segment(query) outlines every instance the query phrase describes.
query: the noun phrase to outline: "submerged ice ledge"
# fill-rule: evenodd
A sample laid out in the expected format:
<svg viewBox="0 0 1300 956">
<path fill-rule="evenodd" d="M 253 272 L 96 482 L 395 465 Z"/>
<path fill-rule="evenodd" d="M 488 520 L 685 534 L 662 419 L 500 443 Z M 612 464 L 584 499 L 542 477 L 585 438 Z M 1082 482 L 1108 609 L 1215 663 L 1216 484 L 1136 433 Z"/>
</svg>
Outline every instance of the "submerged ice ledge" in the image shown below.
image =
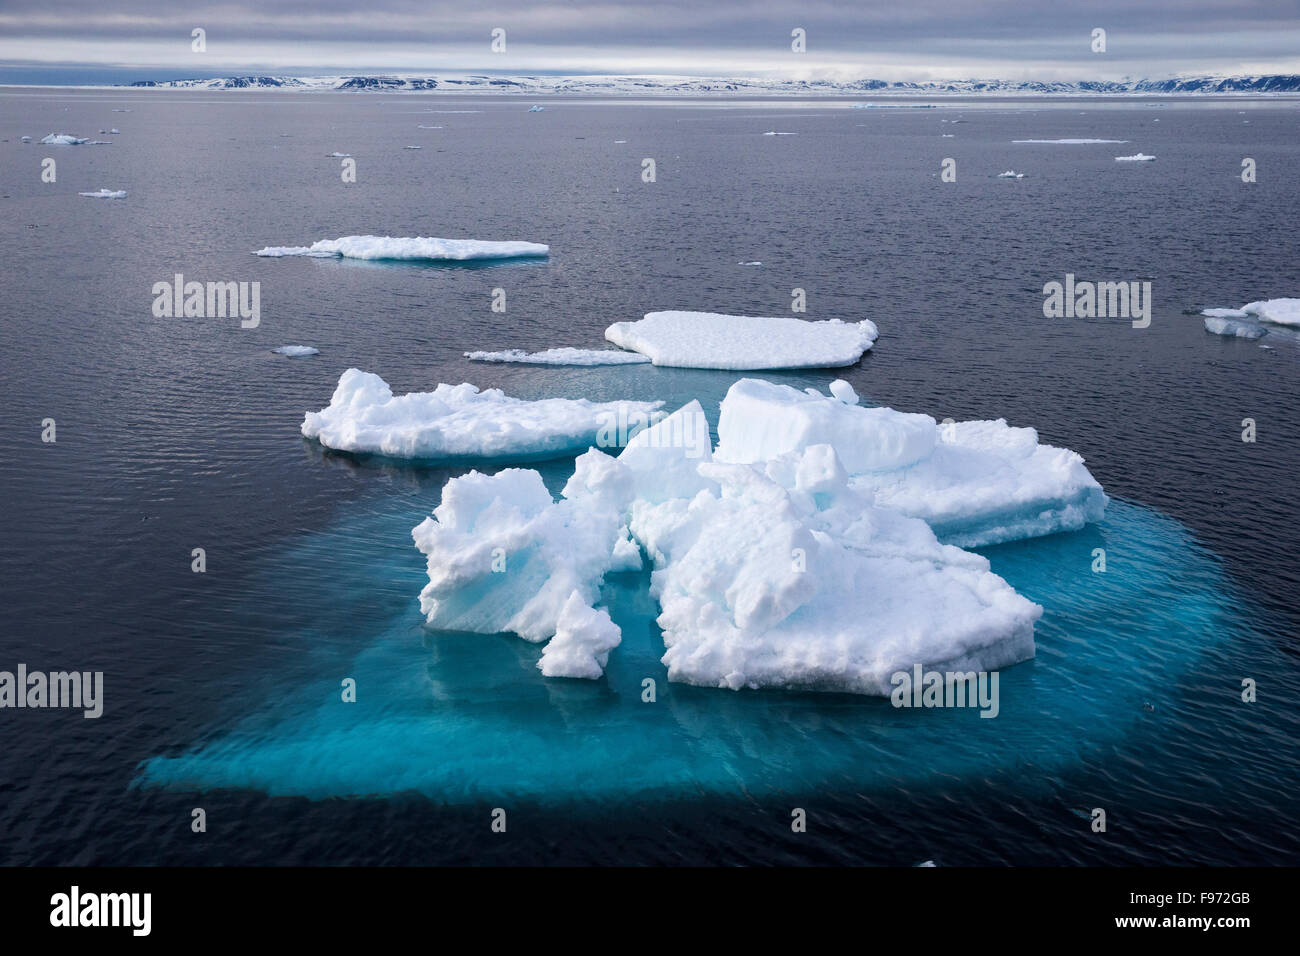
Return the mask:
<svg viewBox="0 0 1300 956">
<path fill-rule="evenodd" d="M 424 261 L 465 261 L 547 256 L 550 248 L 545 244 L 517 241 L 497 241 L 416 237 L 383 237 L 368 235 L 356 235 L 317 241 L 309 246 L 264 247 L 253 254 L 264 257 L 291 257 L 346 258 L 366 260 Z"/>
<path fill-rule="evenodd" d="M 472 361 L 495 363 L 506 363 L 575 366 L 593 366 L 650 363 L 650 358 L 639 353 L 608 349 L 597 350 L 560 347 L 531 353 L 518 349 L 498 351 L 473 351 L 464 353 L 465 357 Z"/>
<path fill-rule="evenodd" d="M 439 508 L 413 531 L 415 545 L 427 556 L 429 581 L 421 594 L 421 608 L 433 628 L 490 633 L 509 631 L 546 646 L 538 665 L 547 676 L 599 677 L 621 641 L 617 626 L 597 606 L 604 575 L 650 563 L 669 680 L 720 688 L 789 688 L 889 695 L 892 675 L 920 666 L 928 670 L 994 670 L 1034 656 L 1033 628 L 1043 609 L 1022 597 L 991 571 L 985 558 L 940 541 L 929 521 L 948 525 L 966 544 L 1045 534 L 1101 519 L 1107 498 L 1074 452 L 1039 445 L 1032 429 L 1012 429 L 1003 422 L 969 422 L 943 435 L 932 417 L 861 407 L 848 383 L 835 382 L 830 397 L 745 378 L 723 400 L 716 457 L 703 409 L 694 401 L 632 438 L 616 458 L 594 448 L 581 455 L 559 501 L 552 500 L 537 471 L 513 468 L 490 476 L 475 472 L 447 482 Z"/>
<path fill-rule="evenodd" d="M 344 371 L 326 409 L 305 414 L 301 434 L 335 450 L 421 460 L 516 459 L 566 456 L 605 442 L 616 448 L 640 427 L 660 417 L 661 402 L 596 402 L 555 398 L 531 401 L 506 396 L 499 388 L 481 391 L 473 384 L 439 384 L 434 391 L 395 396 L 381 377 L 354 368 Z"/>
</svg>

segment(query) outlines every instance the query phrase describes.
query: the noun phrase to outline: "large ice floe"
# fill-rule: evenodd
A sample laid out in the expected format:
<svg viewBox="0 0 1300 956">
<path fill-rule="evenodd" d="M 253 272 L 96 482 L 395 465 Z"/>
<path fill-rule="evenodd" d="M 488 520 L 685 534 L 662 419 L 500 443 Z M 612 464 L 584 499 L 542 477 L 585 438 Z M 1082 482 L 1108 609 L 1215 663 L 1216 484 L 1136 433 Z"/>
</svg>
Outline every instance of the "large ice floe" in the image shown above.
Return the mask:
<svg viewBox="0 0 1300 956">
<path fill-rule="evenodd" d="M 615 345 L 647 355 L 656 366 L 737 370 L 840 367 L 855 364 L 879 336 L 877 328 L 869 319 L 850 324 L 838 320 L 812 321 L 783 317 L 753 317 L 690 311 L 665 311 L 648 313 L 639 321 L 615 323 L 607 328 L 604 336 Z"/>
<path fill-rule="evenodd" d="M 124 190 L 120 190 L 116 191 L 102 188 L 97 191 L 79 192 L 80 196 L 92 198 L 121 199 L 125 199 L 128 193 Z"/>
<path fill-rule="evenodd" d="M 509 631 L 537 643 L 550 640 L 537 665 L 548 676 L 598 678 L 619 642 L 618 628 L 598 606 L 604 575 L 649 563 L 669 680 L 710 687 L 828 690 L 887 696 L 901 671 L 992 671 L 1034 656 L 1033 629 L 1043 609 L 1015 592 L 980 556 L 939 540 L 931 520 L 968 544 L 1044 534 L 1100 518 L 1107 499 L 1075 453 L 1038 445 L 1033 429 L 1012 429 L 1003 422 L 968 422 L 946 432 L 930 417 L 861 406 L 848 383 L 836 382 L 829 397 L 746 378 L 734 384 L 722 404 L 716 455 L 702 407 L 694 401 L 634 436 L 616 458 L 594 447 L 580 456 L 559 500 L 552 499 L 537 471 L 510 468 L 490 476 L 474 472 L 448 481 L 438 508 L 413 531 L 414 543 L 427 557 L 429 582 L 421 594 L 421 608 L 433 628 L 490 633 Z"/>
<path fill-rule="evenodd" d="M 253 254 L 264 257 L 292 257 L 343 258 L 370 260 L 385 260 L 466 261 L 548 256 L 550 248 L 545 244 L 517 241 L 497 241 L 416 237 L 384 237 L 367 235 L 317 241 L 309 246 L 264 247 Z"/>
<path fill-rule="evenodd" d="M 615 446 L 660 416 L 660 402 L 596 402 L 555 398 L 531 401 L 506 396 L 500 389 L 481 390 L 471 384 L 439 384 L 434 391 L 394 396 L 387 383 L 377 375 L 352 368 L 342 374 L 328 406 L 319 412 L 305 414 L 301 433 L 334 450 L 422 460 L 537 459 L 575 454 L 600 442 Z"/>
<path fill-rule="evenodd" d="M 1251 302 L 1239 309 L 1214 308 L 1202 310 L 1201 314 L 1209 318 L 1232 319 L 1256 319 L 1263 322 L 1300 328 L 1300 298 L 1278 298 Z"/>
</svg>

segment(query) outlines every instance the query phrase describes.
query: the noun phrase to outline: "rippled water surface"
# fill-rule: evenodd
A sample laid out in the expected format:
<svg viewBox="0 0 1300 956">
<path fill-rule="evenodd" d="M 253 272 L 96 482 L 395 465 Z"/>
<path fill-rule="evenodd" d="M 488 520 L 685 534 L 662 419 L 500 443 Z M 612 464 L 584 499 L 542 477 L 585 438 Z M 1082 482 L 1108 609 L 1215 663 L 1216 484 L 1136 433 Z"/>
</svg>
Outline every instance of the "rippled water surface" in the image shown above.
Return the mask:
<svg viewBox="0 0 1300 956">
<path fill-rule="evenodd" d="M 0 711 L 0 863 L 814 862 L 819 863 L 1294 863 L 1300 859 L 1297 446 L 1298 338 L 1277 333 L 1259 341 L 1210 336 L 1190 310 L 1300 294 L 1295 242 L 1300 119 L 1296 101 L 962 100 L 934 110 L 844 110 L 846 103 L 548 102 L 545 113 L 505 98 L 6 90 L 0 97 L 4 405 L 0 409 L 6 532 L 0 539 L 0 668 L 104 670 L 106 712 Z M 1044 608 L 1034 661 L 1003 671 L 998 719 L 966 711 L 897 711 L 883 701 L 840 695 L 723 692 L 668 684 L 643 576 L 610 576 L 605 597 L 625 636 L 600 683 L 541 679 L 537 647 L 516 638 L 427 631 L 415 603 L 425 565 L 408 536 L 455 471 L 327 454 L 298 435 L 303 412 L 324 407 L 342 369 L 374 370 L 400 392 L 467 380 L 522 396 L 701 400 L 712 421 L 734 373 L 647 368 L 546 368 L 468 363 L 466 349 L 601 347 L 604 326 L 664 307 L 783 315 L 795 287 L 807 290 L 809 318 L 874 319 L 883 336 L 855 368 L 769 376 L 802 387 L 845 377 L 870 401 L 941 418 L 1004 418 L 1081 453 L 1114 500 L 1103 523 L 1079 532 L 985 549 L 995 571 Z M 251 250 L 360 233 L 549 242 L 548 260 L 477 268 L 251 257 Z M 1041 287 L 1065 277 L 1153 282 L 1151 328 L 1111 319 L 1044 320 Z M 262 325 L 247 331 L 235 320 L 154 318 L 151 287 L 173 278 L 261 282 Z M 109 146 L 55 148 L 18 142 L 55 131 L 113 141 Z M 1116 138 L 1125 145 L 1015 145 L 1029 138 Z M 295 361 L 270 352 L 283 344 L 315 345 L 320 355 Z M 563 459 L 540 467 L 555 491 L 573 467 Z M 357 158 L 357 183 L 344 185 L 335 151 Z M 508 835 L 488 831 L 491 808 L 508 808 Z M 336 703 L 344 676 L 358 680 L 357 704 Z M 808 809 L 808 833 L 790 833 L 791 807 Z M 122 201 L 78 197 L 99 187 L 129 191 Z M 1090 832 L 1091 808 L 1107 808 L 1109 832 Z M 189 832 L 193 807 L 207 809 L 209 833 Z M 645 676 L 659 679 L 658 703 L 640 701 Z M 1258 183 L 1239 181 L 1244 156 L 1257 160 Z M 190 573 L 194 547 L 207 550 L 208 573 Z M 1258 681 L 1258 702 L 1240 702 L 1245 677 Z M 507 289 L 508 311 L 491 312 L 492 289 Z M 946 157 L 957 160 L 957 183 L 939 182 Z M 41 420 L 53 417 L 58 442 L 41 443 Z M 657 183 L 640 181 L 644 157 L 656 159 Z M 1096 547 L 1107 549 L 1107 574 L 1090 571 Z M 45 156 L 57 160 L 57 182 L 40 181 Z M 1259 441 L 1242 443 L 1242 419 L 1254 418 Z M 1113 162 L 1141 150 L 1156 163 Z"/>
</svg>

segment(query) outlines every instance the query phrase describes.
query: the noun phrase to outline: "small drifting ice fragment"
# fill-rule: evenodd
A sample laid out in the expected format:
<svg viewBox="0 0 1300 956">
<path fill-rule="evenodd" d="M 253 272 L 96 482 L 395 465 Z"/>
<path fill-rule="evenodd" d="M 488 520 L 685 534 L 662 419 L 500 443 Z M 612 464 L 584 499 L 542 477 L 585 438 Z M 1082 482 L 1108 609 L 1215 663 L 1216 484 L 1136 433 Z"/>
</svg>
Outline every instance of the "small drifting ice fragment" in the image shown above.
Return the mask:
<svg viewBox="0 0 1300 956">
<path fill-rule="evenodd" d="M 417 145 L 408 145 L 403 148 L 410 150 L 418 150 L 422 148 L 421 146 Z"/>
<path fill-rule="evenodd" d="M 33 137 L 30 136 L 25 135 L 21 137 L 21 142 L 26 143 L 30 143 Z"/>
<path fill-rule="evenodd" d="M 753 317 L 689 311 L 651 312 L 639 321 L 615 323 L 607 328 L 605 338 L 623 348 L 642 352 L 658 366 L 738 370 L 841 367 L 855 364 L 878 337 L 878 328 L 869 320 L 852 323 L 833 320 L 815 322 L 783 317 Z"/>
<path fill-rule="evenodd" d="M 762 135 L 767 136 L 792 136 L 797 135 L 797 133 L 791 132 L 769 131 L 762 134 Z"/>
<path fill-rule="evenodd" d="M 1115 161 L 1124 162 L 1150 162 L 1156 160 L 1156 156 L 1144 154 L 1140 152 L 1130 156 L 1121 156 L 1115 157 Z"/>
<path fill-rule="evenodd" d="M 71 134 L 61 133 L 51 133 L 40 140 L 41 145 L 58 145 L 62 146 L 81 145 L 87 144 L 90 142 L 88 138 L 83 138 L 77 137 Z"/>
<path fill-rule="evenodd" d="M 1013 170 L 1007 170 L 997 175 L 996 178 L 1009 179 L 1020 179 L 1025 178 L 1025 173 L 1018 173 Z"/>
<path fill-rule="evenodd" d="M 565 347 L 560 347 L 532 353 L 517 349 L 498 351 L 474 351 L 463 353 L 471 361 L 524 364 L 576 366 L 591 366 L 633 364 L 649 364 L 651 359 L 641 353 L 609 349 L 590 350 Z"/>
<path fill-rule="evenodd" d="M 344 153 L 335 151 L 335 152 L 327 154 L 327 158 L 351 158 L 351 154 Z"/>
<path fill-rule="evenodd" d="M 545 108 L 539 105 L 535 105 L 530 108 L 528 112 L 533 113 L 541 112 L 545 110 Z"/>
<path fill-rule="evenodd" d="M 319 350 L 313 347 L 296 345 L 285 345 L 272 350 L 274 353 L 290 357 L 305 357 L 319 354 Z"/>
<path fill-rule="evenodd" d="M 829 388 L 832 395 L 837 399 L 847 405 L 857 405 L 860 399 L 856 392 L 848 382 L 841 379 L 837 379 L 831 383 Z"/>
<path fill-rule="evenodd" d="M 1203 316 L 1215 318 L 1234 318 L 1241 319 L 1254 317 L 1263 322 L 1300 328 L 1300 298 L 1279 298 L 1252 302 L 1239 309 L 1206 309 L 1201 312 Z"/>
<path fill-rule="evenodd" d="M 116 191 L 102 188 L 97 191 L 91 192 L 79 192 L 80 196 L 91 198 L 118 199 L 122 199 L 126 198 L 127 194 L 126 190 Z"/>
<path fill-rule="evenodd" d="M 302 257 L 408 261 L 412 260 L 457 261 L 547 256 L 550 251 L 548 245 L 528 242 L 420 237 L 383 237 L 365 235 L 318 241 L 307 247 L 266 247 L 253 254 L 264 257 Z"/>
<path fill-rule="evenodd" d="M 755 267 L 763 266 L 761 261 L 748 261 L 737 263 L 742 266 Z"/>
<path fill-rule="evenodd" d="M 1033 139 L 1013 140 L 1012 143 L 1023 144 L 1046 144 L 1069 145 L 1106 144 L 1120 144 L 1127 143 L 1127 140 L 1104 139 L 1067 139 Z"/>
</svg>

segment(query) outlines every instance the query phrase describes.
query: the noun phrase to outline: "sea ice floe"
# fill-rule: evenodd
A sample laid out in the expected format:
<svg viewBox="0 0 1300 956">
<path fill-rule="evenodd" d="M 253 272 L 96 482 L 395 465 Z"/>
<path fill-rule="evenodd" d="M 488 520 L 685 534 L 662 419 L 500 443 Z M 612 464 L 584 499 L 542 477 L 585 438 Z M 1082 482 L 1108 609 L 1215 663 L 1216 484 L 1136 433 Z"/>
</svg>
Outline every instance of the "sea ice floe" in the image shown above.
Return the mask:
<svg viewBox="0 0 1300 956">
<path fill-rule="evenodd" d="M 1068 138 L 1064 139 L 1032 139 L 1014 140 L 1013 143 L 1024 144 L 1049 144 L 1072 145 L 1097 144 L 1118 144 L 1127 143 L 1128 140 L 1078 138 Z"/>
<path fill-rule="evenodd" d="M 772 131 L 768 131 L 761 134 L 765 136 L 793 136 L 798 134 L 794 132 Z"/>
<path fill-rule="evenodd" d="M 1148 162 L 1156 160 L 1156 156 L 1144 154 L 1140 152 L 1130 156 L 1121 156 L 1115 157 L 1115 161 L 1128 162 Z"/>
<path fill-rule="evenodd" d="M 351 154 L 343 153 L 338 151 L 327 154 L 327 158 L 351 158 Z"/>
<path fill-rule="evenodd" d="M 500 389 L 480 390 L 472 384 L 439 384 L 434 391 L 395 396 L 381 377 L 352 368 L 343 373 L 328 406 L 317 413 L 306 413 L 301 434 L 335 450 L 423 460 L 558 458 L 599 444 L 618 445 L 655 418 L 661 402 L 596 402 L 555 398 L 531 401 L 506 396 Z"/>
<path fill-rule="evenodd" d="M 104 188 L 102 188 L 97 191 L 89 192 L 80 192 L 79 195 L 85 197 L 93 198 L 122 199 L 126 198 L 127 194 L 125 190 L 115 191 Z"/>
<path fill-rule="evenodd" d="M 941 543 L 926 523 L 873 502 L 872 491 L 857 488 L 833 445 L 815 442 L 753 462 L 715 461 L 702 408 L 693 402 L 636 435 L 616 459 L 595 448 L 580 456 L 559 501 L 552 500 L 537 471 L 510 469 L 489 477 L 475 473 L 448 482 L 437 510 L 412 532 L 417 546 L 428 558 L 429 583 L 421 593 L 421 606 L 432 627 L 489 633 L 509 631 L 536 642 L 552 639 L 538 664 L 548 676 L 599 677 L 620 634 L 596 606 L 605 573 L 638 566 L 642 549 L 652 565 L 651 594 L 658 600 L 669 680 L 711 687 L 812 689 L 888 696 L 893 675 L 920 667 L 943 670 L 994 670 L 1034 656 L 1033 627 L 1042 610 L 991 572 L 986 558 Z M 853 413 L 849 391 L 840 386 L 838 399 L 819 399 Z M 892 460 L 910 459 L 917 451 L 894 444 Z M 919 423 L 905 422 L 904 439 Z"/>
<path fill-rule="evenodd" d="M 296 345 L 286 345 L 271 350 L 275 353 L 289 357 L 306 357 L 319 354 L 319 350 L 315 347 Z"/>
<path fill-rule="evenodd" d="M 1080 528 L 1101 518 L 1108 499 L 1079 456 L 1070 450 L 1039 444 L 1035 429 L 1011 427 L 1003 420 L 938 424 L 931 416 L 849 404 L 846 393 L 833 397 L 754 379 L 743 379 L 732 385 L 720 407 L 718 460 L 756 464 L 818 444 L 830 444 L 849 475 L 851 487 L 880 506 L 926 521 L 944 542 L 973 547 Z M 846 382 L 831 387 L 843 392 Z"/>
<path fill-rule="evenodd" d="M 567 347 L 559 347 L 532 353 L 517 349 L 498 351 L 473 351 L 464 353 L 465 357 L 473 361 L 500 363 L 577 366 L 591 366 L 633 364 L 648 364 L 652 360 L 641 353 L 609 349 L 590 350 Z"/>
<path fill-rule="evenodd" d="M 354 235 L 331 240 L 320 240 L 307 247 L 266 247 L 253 254 L 265 257 L 284 257 L 301 256 L 325 258 L 336 257 L 370 260 L 403 260 L 462 261 L 547 256 L 550 248 L 544 244 L 516 241 L 495 241 L 414 237 L 382 237 L 370 235 Z"/>
<path fill-rule="evenodd" d="M 999 174 L 998 174 L 996 178 L 1012 179 L 1018 179 L 1025 178 L 1026 174 L 1017 172 L 1013 170 L 1007 170 Z"/>
<path fill-rule="evenodd" d="M 21 136 L 21 142 L 26 143 L 31 143 L 32 137 L 28 135 L 23 135 L 25 136 Z"/>
<path fill-rule="evenodd" d="M 535 105 L 530 108 L 528 112 L 532 113 L 541 112 L 545 110 L 545 108 L 539 105 Z"/>
<path fill-rule="evenodd" d="M 816 322 L 784 317 L 752 317 L 689 311 L 666 311 L 649 313 L 640 321 L 615 323 L 607 328 L 605 337 L 618 346 L 646 354 L 657 366 L 738 370 L 840 367 L 855 364 L 879 336 L 877 328 L 869 319 L 850 324 L 835 319 Z"/>
<path fill-rule="evenodd" d="M 1257 323 L 1231 318 L 1216 316 L 1208 316 L 1203 319 L 1205 331 L 1219 335 L 1252 339 L 1261 338 L 1267 334 L 1267 329 Z"/>
<path fill-rule="evenodd" d="M 83 138 L 77 137 L 71 134 L 61 133 L 51 133 L 41 139 L 40 143 L 44 145 L 84 145 L 91 141 L 87 138 Z"/>
<path fill-rule="evenodd" d="M 1251 302 L 1239 309 L 1204 309 L 1201 314 L 1206 317 L 1247 319 L 1253 317 L 1260 321 L 1285 326 L 1300 327 L 1300 298 L 1278 298 Z"/>
</svg>

